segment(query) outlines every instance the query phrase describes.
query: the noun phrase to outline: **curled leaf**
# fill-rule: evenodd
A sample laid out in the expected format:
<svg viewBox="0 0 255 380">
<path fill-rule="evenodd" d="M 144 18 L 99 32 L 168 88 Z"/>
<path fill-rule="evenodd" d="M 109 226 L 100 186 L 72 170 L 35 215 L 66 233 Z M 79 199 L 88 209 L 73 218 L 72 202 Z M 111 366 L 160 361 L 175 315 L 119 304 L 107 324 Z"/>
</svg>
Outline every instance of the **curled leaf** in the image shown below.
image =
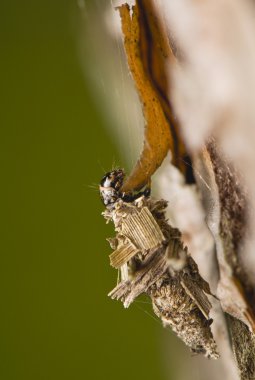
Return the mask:
<svg viewBox="0 0 255 380">
<path fill-rule="evenodd" d="M 163 161 L 169 150 L 171 150 L 173 163 L 183 171 L 185 171 L 184 162 L 178 158 L 186 156 L 184 147 L 179 137 L 179 130 L 178 124 L 173 114 L 172 107 L 168 98 L 169 85 L 166 73 L 166 66 L 171 60 L 174 64 L 175 59 L 170 47 L 161 21 L 157 16 L 150 0 L 145 2 L 140 0 L 136 4 L 132 9 L 132 15 L 128 4 L 124 4 L 118 8 L 120 13 L 124 38 L 124 43 L 128 62 L 143 108 L 143 112 L 146 123 L 144 133 L 144 144 L 142 152 L 130 175 L 123 184 L 122 191 L 139 190 L 149 182 L 150 178 Z"/>
</svg>

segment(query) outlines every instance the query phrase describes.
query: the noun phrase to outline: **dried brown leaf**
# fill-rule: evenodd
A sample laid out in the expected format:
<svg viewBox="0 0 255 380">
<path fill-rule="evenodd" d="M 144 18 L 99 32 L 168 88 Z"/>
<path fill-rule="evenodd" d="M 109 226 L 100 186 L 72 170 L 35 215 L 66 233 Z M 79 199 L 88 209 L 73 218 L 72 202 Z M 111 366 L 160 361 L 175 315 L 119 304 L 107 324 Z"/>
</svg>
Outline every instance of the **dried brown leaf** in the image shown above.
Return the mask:
<svg viewBox="0 0 255 380">
<path fill-rule="evenodd" d="M 173 157 L 173 163 L 184 171 L 184 162 L 178 158 L 186 155 L 184 147 L 179 136 L 179 129 L 178 124 L 173 114 L 172 107 L 169 101 L 168 96 L 169 85 L 166 73 L 166 63 L 175 59 L 169 46 L 166 34 L 162 25 L 162 21 L 158 18 L 150 0 L 146 2 L 139 0 L 132 9 L 132 14 L 128 4 L 124 4 L 118 8 L 120 13 L 124 38 L 124 43 L 128 62 L 143 108 L 144 117 L 146 121 L 144 133 L 144 143 L 143 150 L 130 175 L 123 184 L 122 191 L 126 191 L 139 190 L 149 182 L 152 175 L 161 164 L 170 149 Z"/>
</svg>

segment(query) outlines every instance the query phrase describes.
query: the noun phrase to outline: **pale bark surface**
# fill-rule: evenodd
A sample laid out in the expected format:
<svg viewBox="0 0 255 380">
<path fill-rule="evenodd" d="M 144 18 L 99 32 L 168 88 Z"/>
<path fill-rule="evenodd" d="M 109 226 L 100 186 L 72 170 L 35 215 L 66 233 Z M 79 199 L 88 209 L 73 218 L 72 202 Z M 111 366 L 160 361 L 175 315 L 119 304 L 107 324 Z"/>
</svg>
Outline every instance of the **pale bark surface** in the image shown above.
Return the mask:
<svg viewBox="0 0 255 380">
<path fill-rule="evenodd" d="M 253 101 L 255 93 L 255 71 L 254 67 L 255 45 L 254 3 L 248 2 L 223 0 L 219 1 L 192 2 L 182 1 L 156 2 L 159 12 L 164 12 L 170 36 L 181 52 L 181 62 L 179 67 L 169 67 L 169 72 L 174 84 L 170 91 L 178 117 L 181 122 L 184 139 L 193 157 L 193 162 L 198 188 L 202 197 L 206 221 L 214 239 L 216 252 L 216 262 L 219 272 L 219 281 L 217 281 L 217 294 L 225 314 L 229 335 L 225 335 L 230 342 L 241 379 L 251 379 L 255 378 L 254 313 L 254 271 L 255 267 L 253 243 L 255 234 L 254 207 L 255 162 L 254 158 L 255 144 L 255 119 Z M 216 276 L 215 266 L 209 277 Z M 223 355 L 226 366 L 228 359 Z M 207 182 L 207 187 L 201 178 Z"/>
</svg>

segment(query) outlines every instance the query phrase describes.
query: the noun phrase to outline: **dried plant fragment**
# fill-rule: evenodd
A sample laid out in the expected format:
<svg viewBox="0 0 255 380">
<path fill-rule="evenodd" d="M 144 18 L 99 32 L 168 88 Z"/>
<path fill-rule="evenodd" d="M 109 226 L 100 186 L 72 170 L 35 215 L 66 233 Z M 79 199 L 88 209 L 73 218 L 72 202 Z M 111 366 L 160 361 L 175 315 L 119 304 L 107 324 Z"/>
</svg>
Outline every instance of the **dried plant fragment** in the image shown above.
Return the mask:
<svg viewBox="0 0 255 380">
<path fill-rule="evenodd" d="M 107 206 L 103 214 L 107 221 L 113 221 L 117 232 L 115 243 L 116 250 L 110 256 L 111 263 L 114 262 L 114 266 L 121 269 L 125 276 L 121 276 L 121 282 L 108 294 L 111 298 L 121 300 L 126 308 L 141 294 L 145 292 L 151 299 L 154 312 L 162 321 L 164 326 L 170 326 L 173 330 L 186 344 L 195 353 L 201 353 L 210 358 L 218 358 L 217 348 L 210 329 L 212 321 L 209 316 L 211 305 L 205 293 L 211 294 L 208 283 L 200 276 L 197 265 L 188 253 L 181 240 L 181 234 L 179 230 L 170 226 L 167 222 L 165 216 L 165 211 L 167 204 L 164 200 L 154 200 L 149 197 L 142 196 L 128 203 L 120 199 L 114 203 Z"/>
<path fill-rule="evenodd" d="M 138 0 L 132 10 L 132 15 L 128 4 L 124 4 L 118 8 L 120 13 L 124 38 L 124 42 L 128 63 L 143 107 L 143 111 L 146 122 L 144 136 L 144 146 L 141 155 L 131 173 L 124 183 L 122 190 L 125 191 L 139 190 L 149 182 L 151 176 L 161 164 L 170 149 L 173 157 L 173 163 L 183 171 L 185 171 L 184 162 L 178 158 L 186 156 L 185 150 L 182 142 L 179 136 L 179 126 L 173 114 L 172 107 L 169 101 L 168 96 L 169 85 L 166 73 L 166 64 L 174 61 L 174 57 L 169 45 L 167 36 L 163 27 L 162 21 L 157 15 L 150 0 L 146 1 Z"/>
<path fill-rule="evenodd" d="M 121 233 L 125 236 L 130 238 L 139 249 L 144 250 L 152 249 L 162 244 L 165 239 L 163 234 L 151 213 L 147 207 L 143 207 L 140 212 L 134 212 L 126 217 L 123 218 L 122 223 Z"/>
<path fill-rule="evenodd" d="M 197 305 L 207 320 L 208 318 L 209 320 L 209 313 L 211 308 L 211 304 L 208 299 L 204 292 L 197 286 L 198 284 L 193 282 L 190 278 L 189 276 L 184 276 L 181 280 L 181 284 L 182 286 L 190 297 Z"/>
<path fill-rule="evenodd" d="M 118 269 L 126 263 L 136 255 L 139 251 L 132 242 L 128 241 L 127 242 L 126 244 L 120 244 L 120 245 L 110 256 L 110 263 L 114 268 Z"/>
</svg>

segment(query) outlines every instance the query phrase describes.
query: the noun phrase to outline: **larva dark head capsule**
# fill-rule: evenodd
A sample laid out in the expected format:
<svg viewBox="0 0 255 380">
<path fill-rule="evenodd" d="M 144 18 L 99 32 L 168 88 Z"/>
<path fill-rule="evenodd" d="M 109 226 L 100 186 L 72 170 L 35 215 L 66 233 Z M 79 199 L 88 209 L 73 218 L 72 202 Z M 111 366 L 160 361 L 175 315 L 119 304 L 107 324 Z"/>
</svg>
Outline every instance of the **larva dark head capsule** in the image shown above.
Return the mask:
<svg viewBox="0 0 255 380">
<path fill-rule="evenodd" d="M 150 197 L 150 187 L 148 184 L 142 191 L 138 192 L 134 191 L 126 192 L 125 193 L 120 190 L 124 182 L 125 174 L 124 169 L 116 169 L 106 173 L 100 182 L 99 189 L 101 198 L 105 206 L 112 205 L 118 200 L 121 199 L 125 202 L 132 202 L 142 196 L 146 197 Z"/>
<path fill-rule="evenodd" d="M 100 195 L 103 202 L 105 206 L 115 203 L 118 199 L 122 197 L 122 194 L 120 193 L 120 189 L 122 185 L 124 180 L 125 174 L 123 169 L 116 169 L 105 174 L 100 183 L 99 189 L 100 191 Z"/>
</svg>

